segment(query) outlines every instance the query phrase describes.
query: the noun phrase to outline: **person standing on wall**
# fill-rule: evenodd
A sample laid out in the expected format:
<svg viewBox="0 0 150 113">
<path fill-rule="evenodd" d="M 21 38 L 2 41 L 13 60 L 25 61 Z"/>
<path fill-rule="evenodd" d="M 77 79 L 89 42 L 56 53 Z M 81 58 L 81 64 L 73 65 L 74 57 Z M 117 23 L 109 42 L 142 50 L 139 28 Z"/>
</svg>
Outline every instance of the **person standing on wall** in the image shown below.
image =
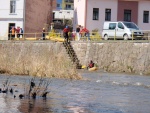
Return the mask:
<svg viewBox="0 0 150 113">
<path fill-rule="evenodd" d="M 23 30 L 24 29 L 20 28 L 20 38 L 23 38 Z"/>
<path fill-rule="evenodd" d="M 76 34 L 79 42 L 80 39 L 80 25 L 78 25 L 76 29 Z"/>
<path fill-rule="evenodd" d="M 12 27 L 10 31 L 11 35 L 11 38 L 14 39 L 15 37 L 15 31 L 16 33 L 15 27 Z"/>
<path fill-rule="evenodd" d="M 16 32 L 17 38 L 21 37 L 20 36 L 20 27 L 17 27 Z"/>
<path fill-rule="evenodd" d="M 63 30 L 63 35 L 67 42 L 69 42 L 69 34 L 68 36 L 69 29 L 67 25 Z"/>
<path fill-rule="evenodd" d="M 83 30 L 85 32 L 85 36 L 89 38 L 87 39 L 90 40 L 90 34 L 88 29 L 84 27 Z"/>
<path fill-rule="evenodd" d="M 45 39 L 45 28 L 43 28 L 42 33 L 42 37 L 44 41 Z"/>
</svg>

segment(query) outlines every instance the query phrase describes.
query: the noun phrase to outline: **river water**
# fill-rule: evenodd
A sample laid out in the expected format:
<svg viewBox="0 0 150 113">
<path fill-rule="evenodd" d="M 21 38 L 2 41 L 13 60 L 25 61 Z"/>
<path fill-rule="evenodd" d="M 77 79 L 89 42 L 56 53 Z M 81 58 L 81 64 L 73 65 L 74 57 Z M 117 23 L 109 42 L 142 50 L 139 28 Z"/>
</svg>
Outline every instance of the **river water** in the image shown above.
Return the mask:
<svg viewBox="0 0 150 113">
<path fill-rule="evenodd" d="M 26 76 L 11 76 L 10 81 L 10 86 L 15 90 L 13 94 L 7 93 L 0 93 L 0 113 L 150 113 L 150 76 L 131 75 L 127 74 L 116 73 L 98 72 L 85 72 L 81 75 L 87 80 L 72 80 L 58 79 L 52 78 L 48 90 L 50 91 L 46 99 L 41 98 L 39 95 L 36 99 L 28 98 L 19 99 L 18 95 L 24 92 L 23 86 L 29 83 L 30 77 Z M 2 88 L 4 82 L 9 77 L 0 74 L 0 88 Z M 16 98 L 13 98 L 15 94 Z"/>
</svg>

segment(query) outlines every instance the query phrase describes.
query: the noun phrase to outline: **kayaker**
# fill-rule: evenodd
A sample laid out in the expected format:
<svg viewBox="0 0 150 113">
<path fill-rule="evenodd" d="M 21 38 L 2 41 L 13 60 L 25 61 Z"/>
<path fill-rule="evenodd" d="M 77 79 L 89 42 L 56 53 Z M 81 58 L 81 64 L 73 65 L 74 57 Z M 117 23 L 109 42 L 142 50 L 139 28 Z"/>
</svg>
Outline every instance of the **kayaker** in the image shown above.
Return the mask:
<svg viewBox="0 0 150 113">
<path fill-rule="evenodd" d="M 87 68 L 91 68 L 94 67 L 94 64 L 92 60 L 91 60 Z"/>
</svg>

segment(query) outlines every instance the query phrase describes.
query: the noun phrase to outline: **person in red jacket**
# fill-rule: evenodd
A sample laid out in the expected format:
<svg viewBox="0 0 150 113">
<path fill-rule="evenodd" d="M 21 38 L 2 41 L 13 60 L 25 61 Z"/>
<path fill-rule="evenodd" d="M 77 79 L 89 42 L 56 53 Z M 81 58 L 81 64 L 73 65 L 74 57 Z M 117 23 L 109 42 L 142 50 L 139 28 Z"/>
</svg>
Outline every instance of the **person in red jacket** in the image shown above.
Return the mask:
<svg viewBox="0 0 150 113">
<path fill-rule="evenodd" d="M 82 29 L 85 34 L 86 38 L 87 36 L 89 41 L 90 39 L 90 34 L 88 29 L 84 27 L 83 29 Z"/>
<path fill-rule="evenodd" d="M 63 30 L 63 35 L 67 42 L 69 42 L 69 34 L 68 36 L 69 29 L 67 25 Z"/>
<path fill-rule="evenodd" d="M 93 61 L 91 60 L 87 67 L 87 69 L 90 68 L 94 67 L 94 65 L 95 65 Z"/>
</svg>

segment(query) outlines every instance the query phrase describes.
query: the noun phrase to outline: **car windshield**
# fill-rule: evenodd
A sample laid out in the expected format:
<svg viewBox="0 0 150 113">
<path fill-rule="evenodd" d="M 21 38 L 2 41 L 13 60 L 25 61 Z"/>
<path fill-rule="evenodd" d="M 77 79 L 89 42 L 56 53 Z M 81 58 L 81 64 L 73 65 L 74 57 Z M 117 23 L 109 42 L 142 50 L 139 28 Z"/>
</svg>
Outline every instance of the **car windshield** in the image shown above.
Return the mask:
<svg viewBox="0 0 150 113">
<path fill-rule="evenodd" d="M 124 24 L 127 28 L 139 30 L 139 29 L 134 23 L 130 22 L 123 22 Z"/>
</svg>

